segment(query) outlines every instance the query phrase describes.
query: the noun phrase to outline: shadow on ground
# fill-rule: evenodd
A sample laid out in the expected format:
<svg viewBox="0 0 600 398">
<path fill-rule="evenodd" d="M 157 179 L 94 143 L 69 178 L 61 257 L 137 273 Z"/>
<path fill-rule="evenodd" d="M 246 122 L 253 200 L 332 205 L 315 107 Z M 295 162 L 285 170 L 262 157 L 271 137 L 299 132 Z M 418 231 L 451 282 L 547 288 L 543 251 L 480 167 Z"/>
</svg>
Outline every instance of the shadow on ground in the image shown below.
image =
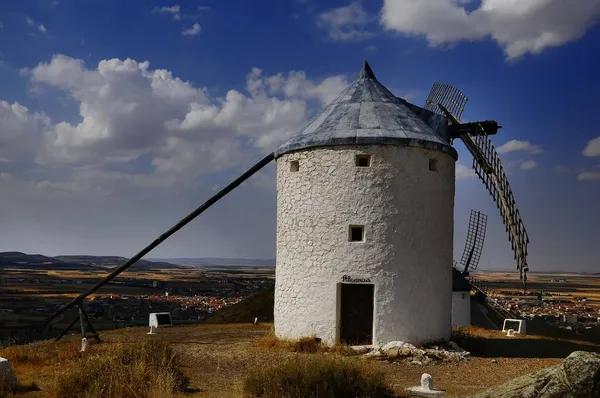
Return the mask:
<svg viewBox="0 0 600 398">
<path fill-rule="evenodd" d="M 500 338 L 496 339 L 470 336 L 463 337 L 457 336 L 454 341 L 461 347 L 471 352 L 471 355 L 482 357 L 528 358 L 564 358 L 576 351 L 587 351 L 600 353 L 600 346 L 589 344 L 570 341 L 549 339 L 527 338 L 523 338 L 517 337 L 513 339 L 505 338 Z"/>
</svg>

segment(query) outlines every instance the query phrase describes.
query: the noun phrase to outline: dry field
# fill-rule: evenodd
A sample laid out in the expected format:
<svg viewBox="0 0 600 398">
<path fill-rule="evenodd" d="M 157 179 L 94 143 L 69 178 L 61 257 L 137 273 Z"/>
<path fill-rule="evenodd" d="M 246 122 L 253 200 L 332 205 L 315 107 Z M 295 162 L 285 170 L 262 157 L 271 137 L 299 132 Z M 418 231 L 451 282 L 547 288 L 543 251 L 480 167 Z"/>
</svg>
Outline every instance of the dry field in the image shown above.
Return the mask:
<svg viewBox="0 0 600 398">
<path fill-rule="evenodd" d="M 528 277 L 527 286 L 529 291 L 540 291 L 558 294 L 563 293 L 570 294 L 573 296 L 567 298 L 588 297 L 587 304 L 600 309 L 600 275 L 569 273 L 539 273 L 529 272 Z M 523 289 L 523 285 L 519 278 L 518 273 L 479 271 L 473 275 L 478 279 L 487 281 L 486 285 L 491 289 L 497 292 L 502 291 L 521 292 Z M 551 280 L 559 280 L 564 278 L 565 282 L 551 282 Z M 561 298 L 561 296 L 554 296 L 554 298 Z"/>
<path fill-rule="evenodd" d="M 459 363 L 443 363 L 420 366 L 373 360 L 373 365 L 384 369 L 388 382 L 401 397 L 404 388 L 419 384 L 420 375 L 425 372 L 432 374 L 438 387 L 446 390 L 449 396 L 467 396 L 527 373 L 558 364 L 572 351 L 583 350 L 600 352 L 600 346 L 573 341 L 527 336 L 508 339 L 499 332 L 470 328 L 456 334 L 457 340 L 474 351 L 471 358 Z M 279 348 L 268 348 L 259 344 L 272 334 L 272 325 L 229 324 L 225 325 L 199 325 L 183 327 L 160 329 L 159 336 L 172 343 L 175 349 L 183 353 L 184 365 L 183 371 L 191 380 L 191 390 L 184 396 L 197 397 L 241 397 L 243 379 L 255 371 L 298 355 L 341 355 L 332 353 L 298 354 Z M 0 356 L 7 357 L 12 360 L 17 375 L 22 383 L 34 383 L 40 387 L 39 391 L 20 393 L 24 397 L 43 397 L 53 383 L 57 374 L 66 370 L 78 355 L 78 336 L 72 336 L 58 343 L 42 342 L 30 347 L 17 345 L 0 351 Z M 123 330 L 104 332 L 102 343 L 92 345 L 91 350 L 96 352 L 108 349 L 116 343 L 130 343 L 139 339 L 147 339 L 147 328 L 133 328 Z M 362 360 L 355 357 L 348 357 L 347 360 Z"/>
<path fill-rule="evenodd" d="M 48 310 L 63 304 L 91 287 L 118 265 L 109 264 L 95 269 L 87 269 L 83 264 L 81 269 L 30 269 L 14 266 L 3 268 L 0 286 L 0 339 L 2 336 L 2 327 L 14 327 L 25 323 L 40 322 L 49 315 Z M 158 281 L 173 289 L 193 289 L 206 295 L 218 295 L 220 289 L 236 287 L 227 279 L 236 278 L 252 279 L 257 278 L 274 278 L 274 267 L 246 266 L 199 266 L 184 268 L 168 268 L 136 269 L 136 265 L 119 275 L 113 282 L 104 286 L 94 294 L 90 295 L 89 299 L 110 294 L 134 296 L 163 295 L 165 291 L 164 287 L 151 287 L 152 281 Z M 65 327 L 69 321 L 55 324 L 57 328 Z"/>
</svg>

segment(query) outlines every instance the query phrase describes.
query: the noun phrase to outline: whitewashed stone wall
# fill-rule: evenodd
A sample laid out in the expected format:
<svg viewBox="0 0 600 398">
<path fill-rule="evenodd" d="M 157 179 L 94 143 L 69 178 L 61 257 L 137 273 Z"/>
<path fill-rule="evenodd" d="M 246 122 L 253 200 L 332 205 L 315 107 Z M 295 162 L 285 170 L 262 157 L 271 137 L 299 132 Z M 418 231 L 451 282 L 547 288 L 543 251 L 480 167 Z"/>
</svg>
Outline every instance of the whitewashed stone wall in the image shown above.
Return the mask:
<svg viewBox="0 0 600 398">
<path fill-rule="evenodd" d="M 277 260 L 274 323 L 278 337 L 293 338 L 315 335 L 331 345 L 339 339 L 338 285 L 344 274 L 355 278 L 370 278 L 375 285 L 374 344 L 379 345 L 398 340 L 416 344 L 450 338 L 451 326 L 454 185 L 455 181 L 455 159 L 448 154 L 421 148 L 385 145 L 343 146 L 313 149 L 286 154 L 277 159 Z M 365 242 L 348 242 L 349 225 L 365 225 Z M 355 155 L 360 153 L 372 154 L 371 167 L 363 168 L 355 166 Z M 291 172 L 289 163 L 294 160 L 299 160 L 299 171 Z M 430 158 L 436 159 L 438 171 L 429 171 Z"/>
<path fill-rule="evenodd" d="M 452 293 L 452 325 L 455 327 L 460 327 L 467 326 L 471 324 L 471 311 L 470 292 L 466 291 L 456 291 Z"/>
</svg>

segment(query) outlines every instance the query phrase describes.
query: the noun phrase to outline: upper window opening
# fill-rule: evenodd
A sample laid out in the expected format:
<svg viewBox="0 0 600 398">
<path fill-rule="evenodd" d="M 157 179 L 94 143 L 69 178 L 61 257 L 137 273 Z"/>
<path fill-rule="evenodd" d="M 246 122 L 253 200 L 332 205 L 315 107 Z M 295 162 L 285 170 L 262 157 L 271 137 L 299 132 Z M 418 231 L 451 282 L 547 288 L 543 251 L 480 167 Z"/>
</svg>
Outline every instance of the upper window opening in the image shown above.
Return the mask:
<svg viewBox="0 0 600 398">
<path fill-rule="evenodd" d="M 360 155 L 356 155 L 356 166 L 359 167 L 370 167 L 371 161 L 371 155 L 365 154 L 358 154 Z"/>
<path fill-rule="evenodd" d="M 299 170 L 299 161 L 297 160 L 293 161 L 290 161 L 290 171 L 293 172 L 298 172 Z"/>
<path fill-rule="evenodd" d="M 438 171 L 438 163 L 437 159 L 429 159 L 429 170 L 432 171 Z"/>
<path fill-rule="evenodd" d="M 351 224 L 349 231 L 349 240 L 352 242 L 359 242 L 364 241 L 364 226 L 352 225 Z"/>
</svg>

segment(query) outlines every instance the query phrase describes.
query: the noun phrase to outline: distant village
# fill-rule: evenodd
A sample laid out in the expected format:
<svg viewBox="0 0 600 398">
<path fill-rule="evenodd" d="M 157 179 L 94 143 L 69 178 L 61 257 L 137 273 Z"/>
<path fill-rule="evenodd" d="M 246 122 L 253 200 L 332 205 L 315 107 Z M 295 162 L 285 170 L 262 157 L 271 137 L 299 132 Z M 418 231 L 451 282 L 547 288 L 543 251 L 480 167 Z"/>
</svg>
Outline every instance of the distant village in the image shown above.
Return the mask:
<svg viewBox="0 0 600 398">
<path fill-rule="evenodd" d="M 93 323 L 101 328 L 117 328 L 148 325 L 149 313 L 158 312 L 170 312 L 174 324 L 199 323 L 221 308 L 235 304 L 254 293 L 274 285 L 274 278 L 263 275 L 258 276 L 249 274 L 227 275 L 214 273 L 210 275 L 203 275 L 196 283 L 188 283 L 181 281 L 174 282 L 133 278 L 128 277 L 113 281 L 107 287 L 108 293 L 93 296 L 86 301 L 86 309 Z M 11 296 L 11 305 L 0 306 L 0 320 L 19 319 L 26 317 L 33 319 L 40 319 L 58 310 L 65 301 L 56 299 L 57 295 L 79 294 L 90 283 L 90 279 L 80 278 L 28 278 L 10 277 L 4 279 L 3 297 Z M 46 301 L 41 301 L 43 297 L 47 297 Z M 24 295 L 24 290 L 30 294 Z"/>
<path fill-rule="evenodd" d="M 562 293 L 535 291 L 523 292 L 496 290 L 490 293 L 491 301 L 505 311 L 519 318 L 534 320 L 541 320 L 550 325 L 579 334 L 594 328 L 600 329 L 600 306 L 596 303 L 595 307 L 587 297 L 579 296 L 574 297 L 571 293 Z M 564 282 L 564 278 L 560 280 L 552 280 L 551 283 Z"/>
</svg>

